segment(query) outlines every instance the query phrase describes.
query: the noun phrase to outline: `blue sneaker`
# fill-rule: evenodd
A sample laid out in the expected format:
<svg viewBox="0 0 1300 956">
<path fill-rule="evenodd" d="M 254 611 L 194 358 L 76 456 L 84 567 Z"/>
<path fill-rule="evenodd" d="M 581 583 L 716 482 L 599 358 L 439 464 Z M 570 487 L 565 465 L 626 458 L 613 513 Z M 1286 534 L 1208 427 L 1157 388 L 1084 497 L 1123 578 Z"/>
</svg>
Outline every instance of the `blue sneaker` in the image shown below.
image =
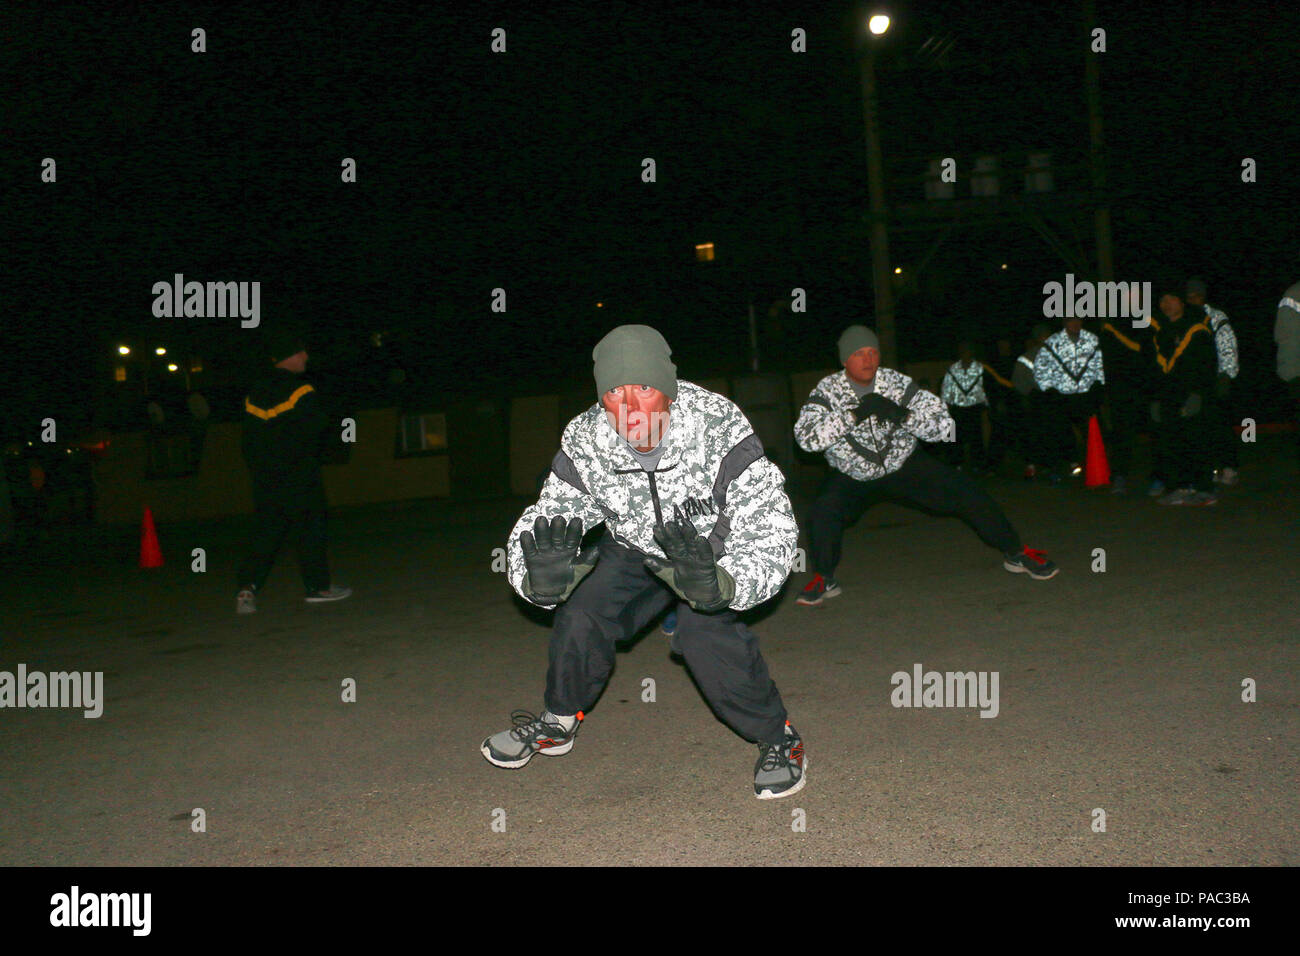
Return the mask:
<svg viewBox="0 0 1300 956">
<path fill-rule="evenodd" d="M 661 630 L 664 635 L 671 638 L 675 635 L 677 628 L 677 610 L 674 606 L 664 618 L 661 626 Z"/>
</svg>

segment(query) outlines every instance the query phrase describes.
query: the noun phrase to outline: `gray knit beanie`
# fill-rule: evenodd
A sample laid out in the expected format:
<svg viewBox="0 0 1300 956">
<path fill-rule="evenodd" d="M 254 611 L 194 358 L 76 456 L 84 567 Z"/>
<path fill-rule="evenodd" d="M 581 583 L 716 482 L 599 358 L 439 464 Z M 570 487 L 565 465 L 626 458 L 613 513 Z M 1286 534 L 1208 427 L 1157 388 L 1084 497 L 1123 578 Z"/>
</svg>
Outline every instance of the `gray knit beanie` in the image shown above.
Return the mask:
<svg viewBox="0 0 1300 956">
<path fill-rule="evenodd" d="M 593 349 L 594 373 L 599 397 L 612 388 L 628 384 L 647 385 L 655 388 L 674 400 L 677 395 L 676 367 L 670 359 L 671 350 L 663 336 L 651 327 L 643 325 L 622 325 L 609 332 Z"/>
<path fill-rule="evenodd" d="M 847 361 L 848 357 L 860 349 L 868 347 L 879 350 L 879 342 L 875 333 L 864 325 L 852 325 L 843 332 L 838 341 L 838 350 L 841 363 Z"/>
</svg>

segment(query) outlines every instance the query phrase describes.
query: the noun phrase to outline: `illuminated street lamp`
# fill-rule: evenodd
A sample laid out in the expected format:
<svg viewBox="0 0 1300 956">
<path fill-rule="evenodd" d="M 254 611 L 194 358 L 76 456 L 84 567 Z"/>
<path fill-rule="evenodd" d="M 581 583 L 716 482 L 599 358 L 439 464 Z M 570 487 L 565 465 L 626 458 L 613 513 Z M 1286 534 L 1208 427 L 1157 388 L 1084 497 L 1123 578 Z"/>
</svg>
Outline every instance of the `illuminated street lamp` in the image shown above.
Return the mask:
<svg viewBox="0 0 1300 956">
<path fill-rule="evenodd" d="M 888 15 L 878 14 L 870 17 L 868 23 L 868 29 L 874 35 L 878 36 L 882 35 L 889 29 L 891 21 Z"/>
<path fill-rule="evenodd" d="M 166 355 L 166 349 L 160 346 L 155 349 L 155 355 L 162 356 Z"/>
<path fill-rule="evenodd" d="M 170 363 L 166 366 L 169 372 L 174 372 L 178 371 L 178 366 L 174 363 Z"/>
<path fill-rule="evenodd" d="M 124 356 L 129 355 L 131 350 L 128 346 L 124 345 L 120 345 L 117 350 L 119 354 Z"/>
</svg>

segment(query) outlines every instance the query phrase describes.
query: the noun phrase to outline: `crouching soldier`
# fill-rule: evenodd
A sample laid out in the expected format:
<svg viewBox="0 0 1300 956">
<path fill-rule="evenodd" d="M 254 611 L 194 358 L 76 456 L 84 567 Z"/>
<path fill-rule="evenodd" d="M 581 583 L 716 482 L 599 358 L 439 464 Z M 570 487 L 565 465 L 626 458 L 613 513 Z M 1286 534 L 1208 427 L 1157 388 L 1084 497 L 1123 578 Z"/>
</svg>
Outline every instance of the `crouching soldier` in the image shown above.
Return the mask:
<svg viewBox="0 0 1300 956">
<path fill-rule="evenodd" d="M 879 344 L 872 330 L 858 324 L 847 329 L 839 339 L 839 356 L 845 370 L 829 375 L 816 385 L 795 423 L 795 437 L 803 450 L 824 453 L 832 469 L 812 507 L 808 522 L 814 576 L 796 601 L 799 605 L 816 606 L 842 592 L 834 575 L 840 561 L 844 530 L 876 502 L 888 500 L 964 519 L 985 543 L 1001 551 L 1006 569 L 1040 579 L 1052 578 L 1059 570 L 1041 551 L 1023 547 L 1020 537 L 996 502 L 974 481 L 926 453 L 917 443 L 951 440 L 954 423 L 942 401 L 902 373 L 880 366 Z"/>
<path fill-rule="evenodd" d="M 791 725 L 753 633 L 736 615 L 775 596 L 788 576 L 797 543 L 797 529 L 781 471 L 767 459 L 750 423 L 732 401 L 678 378 L 667 342 L 653 327 L 629 324 L 612 330 L 593 351 L 598 403 L 568 423 L 538 502 L 520 515 L 508 542 L 508 577 L 518 594 L 536 605 L 555 608 L 542 715 L 514 711 L 514 726 L 484 739 L 481 754 L 495 766 L 518 769 L 539 753 L 551 756 L 569 753 L 585 715 L 598 699 L 614 667 L 616 642 L 630 638 L 674 604 L 678 617 L 674 643 L 714 712 L 739 735 L 759 745 L 753 791 L 760 800 L 788 796 L 804 787 L 806 765 L 801 738 Z M 596 546 L 581 549 L 583 533 L 603 522 L 607 532 Z"/>
</svg>

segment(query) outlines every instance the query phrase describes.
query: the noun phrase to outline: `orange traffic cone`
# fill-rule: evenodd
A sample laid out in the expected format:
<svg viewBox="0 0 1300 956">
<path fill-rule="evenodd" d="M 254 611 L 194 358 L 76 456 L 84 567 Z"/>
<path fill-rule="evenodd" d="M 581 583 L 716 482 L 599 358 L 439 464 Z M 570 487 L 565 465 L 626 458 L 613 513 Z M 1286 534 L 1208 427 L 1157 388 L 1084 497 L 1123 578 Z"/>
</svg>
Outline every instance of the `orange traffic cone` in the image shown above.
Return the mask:
<svg viewBox="0 0 1300 956">
<path fill-rule="evenodd" d="M 1085 469 L 1085 487 L 1090 488 L 1104 486 L 1110 484 L 1110 472 L 1099 424 L 1095 415 L 1089 419 Z"/>
<path fill-rule="evenodd" d="M 146 507 L 144 511 L 141 538 L 140 567 L 144 569 L 162 567 L 164 563 L 156 532 L 154 521 L 150 508 Z"/>
</svg>

